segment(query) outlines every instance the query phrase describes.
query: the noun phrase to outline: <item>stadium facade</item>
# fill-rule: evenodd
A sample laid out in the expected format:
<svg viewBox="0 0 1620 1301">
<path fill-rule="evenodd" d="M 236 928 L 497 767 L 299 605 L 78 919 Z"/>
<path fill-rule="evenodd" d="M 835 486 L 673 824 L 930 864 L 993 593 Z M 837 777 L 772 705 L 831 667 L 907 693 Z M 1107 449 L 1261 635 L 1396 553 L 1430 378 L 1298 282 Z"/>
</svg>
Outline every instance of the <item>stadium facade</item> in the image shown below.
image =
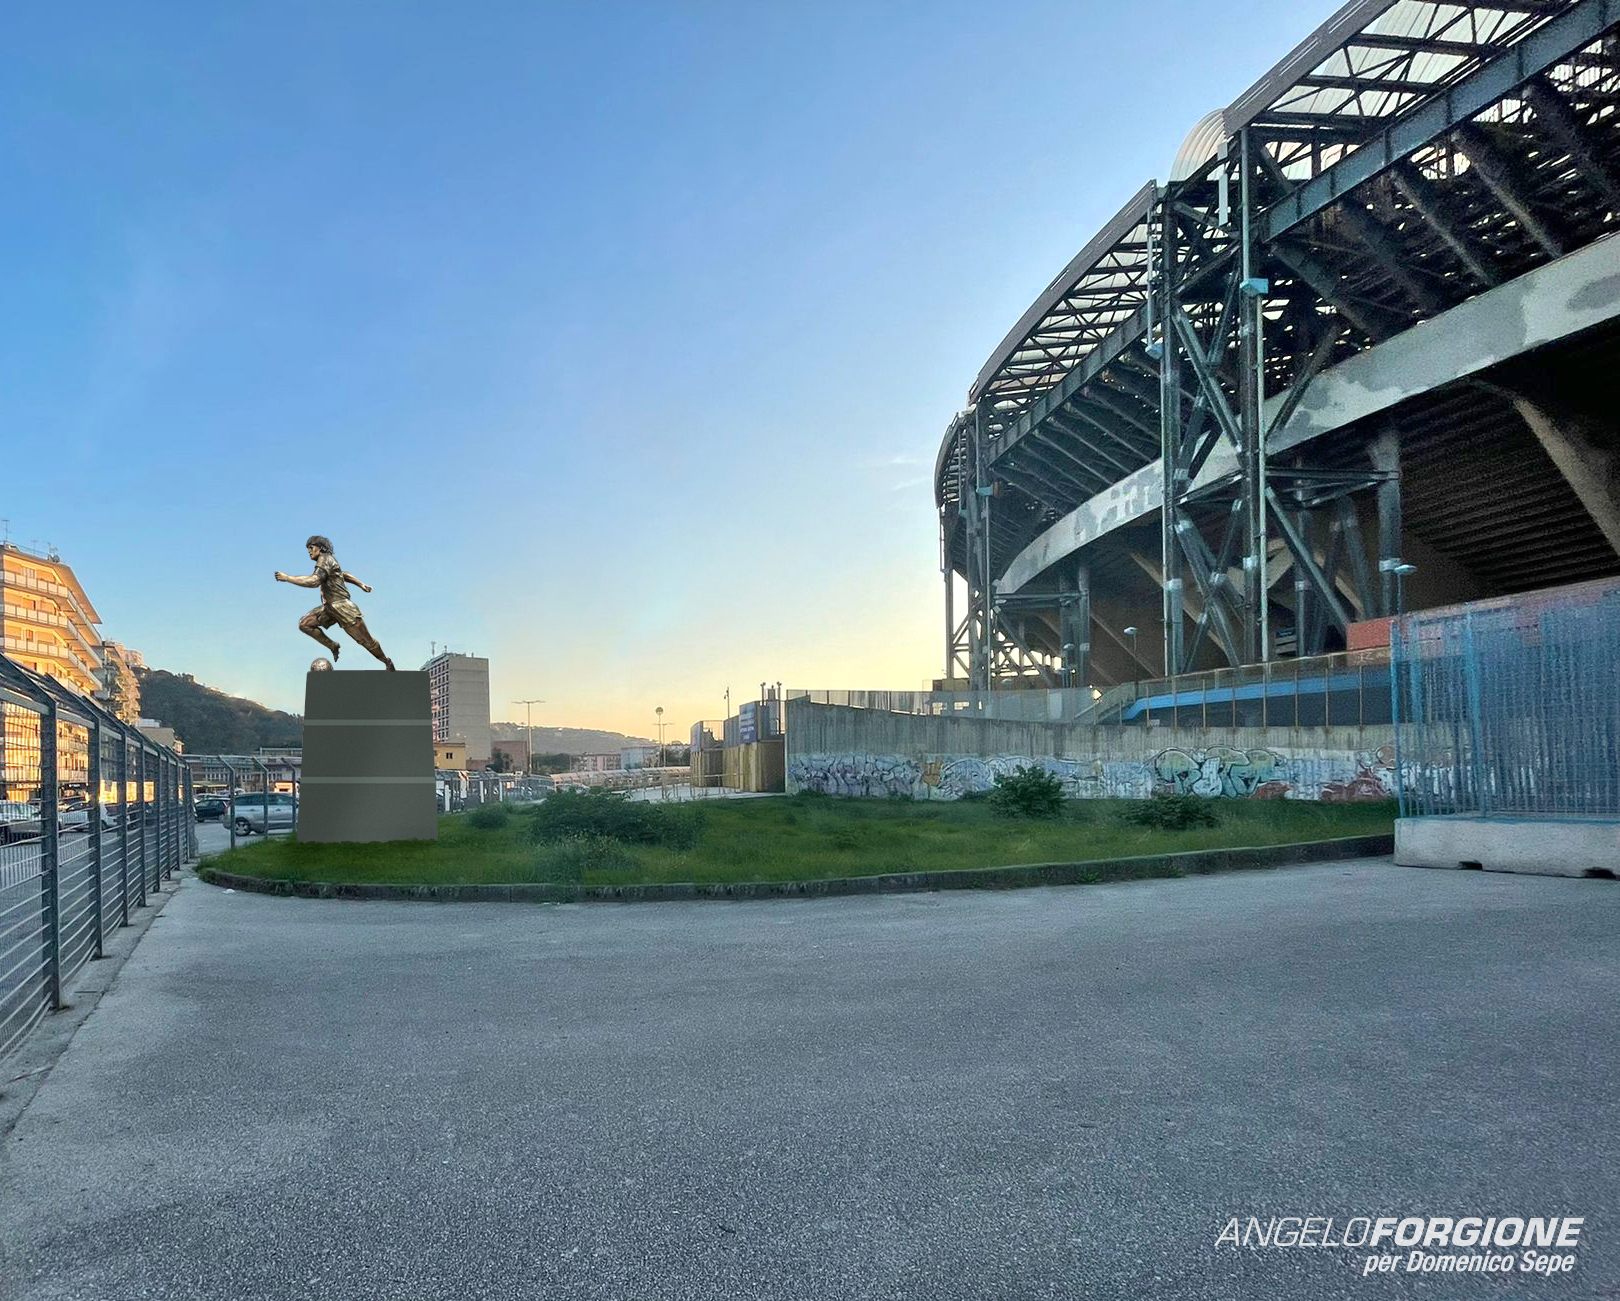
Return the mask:
<svg viewBox="0 0 1620 1301">
<path fill-rule="evenodd" d="M 1501 0 L 1495 3 L 1357 0 L 1339 11 L 1235 102 L 1194 126 L 1164 182 L 1148 181 L 1052 281 L 987 360 L 946 432 L 935 466 L 946 602 L 946 679 L 970 687 L 1109 685 L 1340 650 L 1354 624 L 1408 609 L 1485 598 L 1620 573 L 1620 449 L 1614 393 L 1620 360 L 1620 0 Z"/>
</svg>

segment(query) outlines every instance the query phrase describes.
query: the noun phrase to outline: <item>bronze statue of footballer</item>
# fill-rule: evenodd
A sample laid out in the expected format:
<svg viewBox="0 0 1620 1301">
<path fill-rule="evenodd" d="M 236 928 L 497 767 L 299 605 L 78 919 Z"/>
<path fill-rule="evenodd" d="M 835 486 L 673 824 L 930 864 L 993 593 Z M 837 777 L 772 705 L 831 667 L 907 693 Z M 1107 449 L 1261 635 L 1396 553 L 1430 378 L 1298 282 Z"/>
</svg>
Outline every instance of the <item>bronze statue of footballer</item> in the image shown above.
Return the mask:
<svg viewBox="0 0 1620 1301">
<path fill-rule="evenodd" d="M 299 629 L 330 649 L 334 662 L 340 657 L 340 645 L 321 631 L 336 623 L 391 671 L 396 668 L 366 626 L 361 611 L 352 600 L 346 582 L 352 582 L 363 591 L 369 592 L 373 589 L 343 569 L 332 553 L 332 544 L 325 536 L 314 535 L 307 540 L 306 547 L 316 571 L 310 576 L 292 576 L 277 570 L 274 579 L 305 587 L 319 587 L 323 602 L 299 621 Z"/>
</svg>

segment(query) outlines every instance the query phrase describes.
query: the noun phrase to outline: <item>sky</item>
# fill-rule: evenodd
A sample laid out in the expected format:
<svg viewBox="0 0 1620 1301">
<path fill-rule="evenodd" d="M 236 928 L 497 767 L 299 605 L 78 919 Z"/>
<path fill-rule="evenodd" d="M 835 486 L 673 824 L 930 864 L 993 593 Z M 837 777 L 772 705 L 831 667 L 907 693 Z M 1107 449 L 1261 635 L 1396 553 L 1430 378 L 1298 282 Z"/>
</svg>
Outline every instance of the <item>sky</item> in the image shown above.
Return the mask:
<svg viewBox="0 0 1620 1301">
<path fill-rule="evenodd" d="M 305 668 L 320 648 L 295 628 L 318 594 L 272 581 L 274 572 L 310 573 L 304 538 L 325 533 L 344 567 L 375 588 L 356 595 L 370 628 L 401 669 L 420 667 L 436 647 L 489 657 L 493 719 L 522 719 L 521 698 L 541 698 L 533 722 L 651 734 L 658 705 L 676 736 L 777 681 L 796 687 L 921 688 L 944 671 L 943 591 L 931 473 L 943 432 L 983 362 L 1045 284 L 1148 178 L 1161 180 L 1194 122 L 1234 99 L 1336 7 L 1312 0 L 1149 0 L 1052 3 L 367 3 L 363 2 L 29 6 L 12 14 L 0 53 L 0 273 L 0 518 L 14 543 L 57 546 L 102 614 L 102 635 L 221 690 L 301 713 Z M 360 647 L 346 643 L 340 667 L 376 667 Z"/>
</svg>

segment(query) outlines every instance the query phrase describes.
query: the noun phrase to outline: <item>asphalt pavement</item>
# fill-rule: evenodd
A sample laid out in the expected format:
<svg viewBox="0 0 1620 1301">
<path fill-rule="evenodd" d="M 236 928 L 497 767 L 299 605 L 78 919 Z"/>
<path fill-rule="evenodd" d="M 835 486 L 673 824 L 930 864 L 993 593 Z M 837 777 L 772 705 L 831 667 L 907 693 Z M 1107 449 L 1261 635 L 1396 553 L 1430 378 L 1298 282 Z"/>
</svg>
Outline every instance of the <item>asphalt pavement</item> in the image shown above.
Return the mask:
<svg viewBox="0 0 1620 1301">
<path fill-rule="evenodd" d="M 0 1144 L 0 1297 L 48 1299 L 671 1298 L 1120 1299 L 1620 1297 L 1619 886 L 1613 882 L 1406 869 L 1364 861 L 1226 876 L 1071 888 L 759 902 L 565 906 L 321 902 L 229 893 L 187 877 Z M 1572 1275 L 1363 1275 L 1365 1248 L 1234 1248 L 1217 1240 L 1232 1217 L 1585 1216 Z"/>
</svg>

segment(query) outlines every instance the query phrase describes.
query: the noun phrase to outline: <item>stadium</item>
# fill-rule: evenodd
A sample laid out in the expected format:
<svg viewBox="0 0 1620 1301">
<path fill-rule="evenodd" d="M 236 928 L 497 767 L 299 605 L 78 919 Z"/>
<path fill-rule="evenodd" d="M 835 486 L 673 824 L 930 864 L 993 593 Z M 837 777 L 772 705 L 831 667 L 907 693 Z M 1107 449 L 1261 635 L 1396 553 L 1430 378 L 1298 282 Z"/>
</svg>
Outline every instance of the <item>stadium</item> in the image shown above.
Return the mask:
<svg viewBox="0 0 1620 1301">
<path fill-rule="evenodd" d="M 1320 658 L 1387 639 L 1390 615 L 1611 577 L 1620 572 L 1620 464 L 1611 368 L 1620 360 L 1620 92 L 1620 0 L 1500 0 L 1494 3 L 1355 0 L 1315 31 L 1235 101 L 1194 124 L 1163 182 L 1149 179 L 1055 277 L 989 356 L 941 441 L 934 479 L 945 590 L 945 690 L 1075 686 L 1121 722 L 1144 681 L 1172 679 L 1171 695 L 1213 670 Z"/>
</svg>

